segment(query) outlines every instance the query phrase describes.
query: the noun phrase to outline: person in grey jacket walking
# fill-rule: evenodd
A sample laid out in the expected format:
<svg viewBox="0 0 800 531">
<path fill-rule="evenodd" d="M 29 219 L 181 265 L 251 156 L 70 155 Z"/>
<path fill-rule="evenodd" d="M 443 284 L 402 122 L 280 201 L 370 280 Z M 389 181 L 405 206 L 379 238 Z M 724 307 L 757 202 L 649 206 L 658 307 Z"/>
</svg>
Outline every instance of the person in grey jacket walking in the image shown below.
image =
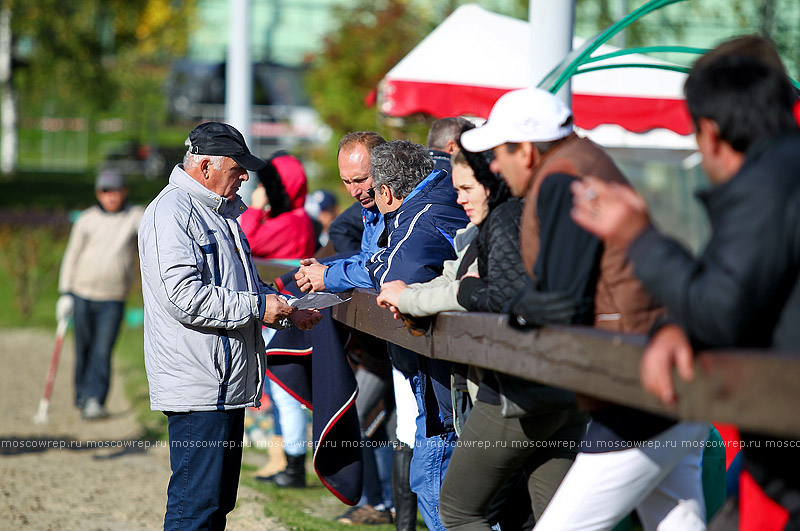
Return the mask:
<svg viewBox="0 0 800 531">
<path fill-rule="evenodd" d="M 174 167 L 168 184 L 145 210 L 139 232 L 139 249 L 145 310 L 145 360 L 152 410 L 162 410 L 168 417 L 172 476 L 169 483 L 164 529 L 224 529 L 227 515 L 235 506 L 241 460 L 244 412 L 246 407 L 260 405 L 265 364 L 261 325 L 281 328 L 292 325 L 308 330 L 322 318 L 316 310 L 297 310 L 283 297 L 260 280 L 250 254 L 250 246 L 236 218 L 247 208 L 236 192 L 248 177 L 247 170 L 258 171 L 266 163 L 251 154 L 240 132 L 226 124 L 211 122 L 202 124 L 190 132 L 184 164 Z"/>
</svg>

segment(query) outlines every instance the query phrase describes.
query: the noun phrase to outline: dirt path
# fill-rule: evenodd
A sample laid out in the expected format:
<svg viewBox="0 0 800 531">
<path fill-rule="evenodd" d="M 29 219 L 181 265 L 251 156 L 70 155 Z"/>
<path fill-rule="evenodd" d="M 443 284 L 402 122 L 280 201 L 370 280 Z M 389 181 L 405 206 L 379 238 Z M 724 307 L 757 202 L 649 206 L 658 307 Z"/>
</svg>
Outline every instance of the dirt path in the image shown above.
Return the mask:
<svg viewBox="0 0 800 531">
<path fill-rule="evenodd" d="M 168 449 L 163 446 L 141 447 L 137 442 L 138 426 L 123 393 L 120 377 L 114 381 L 108 405 L 111 417 L 103 421 L 85 422 L 72 404 L 71 374 L 74 361 L 73 347 L 69 338 L 65 343 L 58 375 L 55 384 L 48 425 L 35 425 L 31 419 L 39 403 L 54 343 L 53 336 L 37 331 L 0 329 L 0 359 L 4 368 L 0 372 L 0 501 L 0 529 L 67 530 L 111 530 L 158 529 L 162 526 L 169 473 Z M 228 529 L 238 531 L 282 529 L 275 521 L 265 517 L 263 512 L 264 496 L 256 491 L 241 486 L 236 510 L 229 515 Z"/>
</svg>

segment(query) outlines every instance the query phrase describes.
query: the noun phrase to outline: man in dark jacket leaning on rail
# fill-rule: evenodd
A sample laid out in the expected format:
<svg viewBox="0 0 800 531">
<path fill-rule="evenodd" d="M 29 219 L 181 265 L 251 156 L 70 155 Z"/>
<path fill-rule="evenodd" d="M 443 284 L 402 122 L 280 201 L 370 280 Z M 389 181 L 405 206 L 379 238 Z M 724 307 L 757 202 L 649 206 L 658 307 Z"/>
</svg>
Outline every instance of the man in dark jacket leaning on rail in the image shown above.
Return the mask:
<svg viewBox="0 0 800 531">
<path fill-rule="evenodd" d="M 456 231 L 466 226 L 468 219 L 464 211 L 456 202 L 456 195 L 450 176 L 444 171 L 434 170 L 434 164 L 424 147 L 407 141 L 397 140 L 372 148 L 370 162 L 374 187 L 370 192 L 384 217 L 386 229 L 378 245 L 386 245 L 372 257 L 366 266 L 378 291 L 384 282 L 401 280 L 407 283 L 424 282 L 441 275 L 444 261 L 456 258 L 453 241 Z M 420 412 L 417 421 L 415 441 L 410 474 L 411 489 L 417 494 L 419 507 L 428 529 L 444 531 L 439 515 L 439 493 L 455 440 L 450 392 L 450 362 L 426 358 L 389 343 L 389 351 L 393 363 L 410 380 Z"/>
<path fill-rule="evenodd" d="M 644 200 L 631 189 L 590 180 L 573 187 L 575 198 L 574 220 L 604 239 L 623 245 L 646 289 L 667 306 L 675 322 L 661 326 L 652 338 L 640 366 L 643 386 L 668 405 L 676 403 L 671 374 L 674 366 L 685 380 L 693 379 L 693 349 L 748 348 L 800 351 L 800 280 L 800 136 L 792 111 L 797 98 L 772 45 L 759 37 L 744 37 L 722 44 L 697 61 L 686 82 L 685 91 L 706 173 L 713 186 L 700 195 L 711 219 L 712 235 L 703 252 L 696 258 L 674 240 L 661 234 L 651 223 Z M 800 529 L 800 462 L 797 451 L 798 441 L 775 439 L 744 433 L 746 468 L 768 495 L 788 511 L 786 529 Z"/>
</svg>

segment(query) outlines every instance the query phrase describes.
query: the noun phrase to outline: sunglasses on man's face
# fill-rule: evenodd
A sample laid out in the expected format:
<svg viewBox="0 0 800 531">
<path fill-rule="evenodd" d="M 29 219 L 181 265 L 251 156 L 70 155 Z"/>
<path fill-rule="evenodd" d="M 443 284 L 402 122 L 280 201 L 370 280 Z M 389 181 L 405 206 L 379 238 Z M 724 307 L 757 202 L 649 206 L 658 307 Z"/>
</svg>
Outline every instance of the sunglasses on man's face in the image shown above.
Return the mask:
<svg viewBox="0 0 800 531">
<path fill-rule="evenodd" d="M 366 192 L 369 197 L 374 200 L 376 195 L 376 190 L 374 187 L 370 187 Z"/>
</svg>

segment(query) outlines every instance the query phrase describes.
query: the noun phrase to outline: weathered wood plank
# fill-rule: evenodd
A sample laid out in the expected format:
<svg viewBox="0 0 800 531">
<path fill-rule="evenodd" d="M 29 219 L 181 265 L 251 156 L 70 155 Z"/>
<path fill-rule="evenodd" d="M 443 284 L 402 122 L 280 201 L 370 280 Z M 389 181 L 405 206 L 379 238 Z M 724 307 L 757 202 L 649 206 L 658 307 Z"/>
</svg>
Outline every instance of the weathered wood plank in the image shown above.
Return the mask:
<svg viewBox="0 0 800 531">
<path fill-rule="evenodd" d="M 738 424 L 743 429 L 783 436 L 800 436 L 800 385 L 800 357 L 782 354 L 750 351 L 701 353 L 696 362 L 697 380 L 689 385 L 678 381 L 679 406 L 670 411 L 642 389 L 639 383 L 638 366 L 645 340 L 642 336 L 607 333 L 587 327 L 546 327 L 538 330 L 522 331 L 509 328 L 505 315 L 449 312 L 438 315 L 432 334 L 420 337 L 411 336 L 400 321 L 394 320 L 389 312 L 376 306 L 374 290 L 354 290 L 351 301 L 333 308 L 333 318 L 357 329 L 430 357 L 466 363 L 573 390 L 596 398 L 688 420 L 708 420 Z"/>
</svg>

